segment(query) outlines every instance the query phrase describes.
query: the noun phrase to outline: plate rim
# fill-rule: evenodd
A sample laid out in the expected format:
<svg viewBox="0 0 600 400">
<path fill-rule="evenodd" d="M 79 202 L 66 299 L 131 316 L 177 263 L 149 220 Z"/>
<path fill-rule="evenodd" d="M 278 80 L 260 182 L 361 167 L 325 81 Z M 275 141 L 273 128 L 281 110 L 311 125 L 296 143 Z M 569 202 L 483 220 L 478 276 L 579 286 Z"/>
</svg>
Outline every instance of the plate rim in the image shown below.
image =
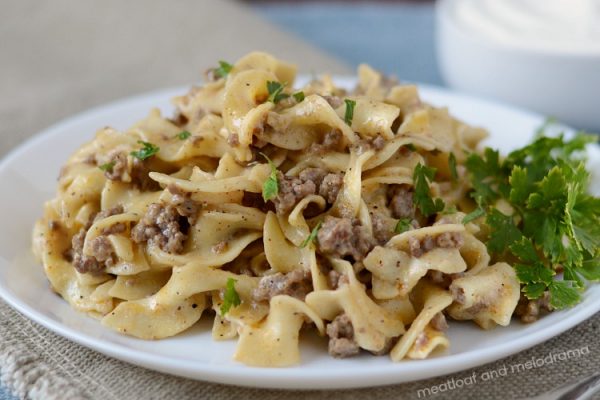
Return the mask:
<svg viewBox="0 0 600 400">
<path fill-rule="evenodd" d="M 131 348 L 125 345 L 93 337 L 49 317 L 23 302 L 0 280 L 0 297 L 21 314 L 56 334 L 81 345 L 111 357 L 146 368 L 173 375 L 182 376 L 193 379 L 248 387 L 307 390 L 369 387 L 418 381 L 458 372 L 503 358 L 534 346 L 560 334 L 589 318 L 600 310 L 600 302 L 592 303 L 583 308 L 577 306 L 557 324 L 551 325 L 529 336 L 513 338 L 484 351 L 472 350 L 444 357 L 368 366 L 364 370 L 347 371 L 342 368 L 329 370 L 325 376 L 320 369 L 304 369 L 298 374 L 301 365 L 289 368 L 260 368 L 241 365 L 218 365 L 194 360 L 176 359 Z M 11 162 L 21 156 L 39 141 L 52 137 L 69 128 L 110 109 L 129 106 L 147 99 L 185 91 L 188 87 L 178 86 L 145 92 L 99 105 L 63 119 L 40 131 L 7 153 L 0 161 L 0 173 L 10 166 Z M 501 107 L 508 111 L 543 120 L 542 115 L 501 102 L 469 95 L 438 86 L 417 83 L 420 92 L 447 95 L 481 103 L 494 107 Z M 411 367 L 411 375 L 420 375 L 414 378 L 398 379 L 408 362 Z M 336 81 L 350 81 L 353 77 L 335 76 Z M 434 367 L 435 374 L 422 374 Z"/>
</svg>

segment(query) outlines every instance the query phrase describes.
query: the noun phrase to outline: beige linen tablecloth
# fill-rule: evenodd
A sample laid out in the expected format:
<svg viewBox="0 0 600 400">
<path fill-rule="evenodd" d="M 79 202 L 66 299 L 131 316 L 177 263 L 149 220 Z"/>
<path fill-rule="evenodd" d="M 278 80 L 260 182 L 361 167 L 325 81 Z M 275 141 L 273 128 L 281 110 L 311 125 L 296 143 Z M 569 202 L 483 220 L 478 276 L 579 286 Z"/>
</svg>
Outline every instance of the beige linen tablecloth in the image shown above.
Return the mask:
<svg viewBox="0 0 600 400">
<path fill-rule="evenodd" d="M 299 64 L 305 72 L 326 70 L 336 73 L 348 73 L 348 67 L 260 19 L 243 5 L 222 1 L 173 1 L 63 0 L 48 2 L 2 0 L 0 4 L 0 156 L 4 154 L 39 130 L 61 119 L 93 106 L 115 99 L 153 89 L 176 85 L 186 85 L 198 80 L 202 71 L 220 59 L 234 60 L 249 50 L 262 49 Z M 150 371 L 109 358 L 70 342 L 26 319 L 0 301 L 0 370 L 3 384 L 20 397 L 45 400 L 58 399 L 261 399 L 404 399 L 430 398 L 503 399 L 531 396 L 596 371 L 600 362 L 600 314 L 557 338 L 512 357 L 476 369 L 438 378 L 401 385 L 357 390 L 296 392 L 251 389 L 192 381 Z M 501 375 L 504 368 L 567 351 L 581 349 L 579 357 Z M 487 371 L 495 371 L 494 379 L 485 380 Z M 476 381 L 468 384 L 474 373 Z M 456 388 L 460 380 L 463 388 Z"/>
</svg>

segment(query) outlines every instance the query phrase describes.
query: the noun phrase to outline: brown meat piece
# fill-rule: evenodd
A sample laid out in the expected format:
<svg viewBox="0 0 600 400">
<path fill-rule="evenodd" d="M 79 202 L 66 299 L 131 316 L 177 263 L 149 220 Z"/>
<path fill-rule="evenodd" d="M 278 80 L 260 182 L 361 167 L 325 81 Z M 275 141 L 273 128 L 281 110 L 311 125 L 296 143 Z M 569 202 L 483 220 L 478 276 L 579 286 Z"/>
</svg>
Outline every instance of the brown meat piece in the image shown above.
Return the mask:
<svg viewBox="0 0 600 400">
<path fill-rule="evenodd" d="M 409 237 L 409 245 L 411 256 L 418 258 L 435 248 L 460 248 L 464 243 L 464 238 L 460 232 L 446 232 L 434 237 L 427 235 L 420 240 L 414 237 Z"/>
<path fill-rule="evenodd" d="M 329 173 L 325 170 L 320 168 L 306 168 L 296 177 L 287 176 L 278 171 L 278 178 L 279 192 L 277 197 L 274 202 L 278 213 L 285 214 L 291 211 L 296 205 L 301 200 L 306 196 L 319 193 L 330 205 L 334 202 L 343 183 L 343 176 L 340 174 Z"/>
<path fill-rule="evenodd" d="M 329 104 L 331 107 L 335 109 L 338 108 L 344 104 L 344 102 L 342 98 L 338 96 L 333 96 L 324 95 L 326 96 L 322 96 Z"/>
<path fill-rule="evenodd" d="M 239 143 L 239 138 L 238 134 L 233 133 L 228 135 L 227 141 L 228 145 L 232 147 L 236 147 L 239 146 L 240 142 Z"/>
<path fill-rule="evenodd" d="M 158 203 L 152 203 L 142 218 L 131 231 L 131 236 L 134 242 L 139 243 L 147 242 L 153 245 L 157 245 L 163 250 L 169 253 L 181 253 L 183 250 L 183 244 L 187 237 L 182 231 L 181 221 L 182 215 L 178 213 L 177 207 L 172 205 L 165 205 Z"/>
<path fill-rule="evenodd" d="M 443 313 L 439 312 L 434 315 L 435 316 L 431 319 L 430 323 L 433 328 L 439 331 L 444 331 L 448 329 L 448 325 L 445 317 Z"/>
<path fill-rule="evenodd" d="M 332 255 L 341 258 L 348 256 L 352 256 L 356 262 L 362 260 L 365 256 L 375 245 L 374 240 L 368 233 L 365 227 L 361 226 L 359 221 L 346 218 L 338 218 L 327 216 L 322 226 L 317 235 L 320 252 Z"/>
<path fill-rule="evenodd" d="M 117 206 L 110 209 L 102 211 L 98 213 L 86 223 L 72 239 L 72 248 L 65 254 L 67 258 L 71 260 L 76 270 L 81 273 L 101 273 L 105 268 L 114 265 L 114 250 L 110 242 L 107 237 L 107 235 L 124 232 L 127 228 L 124 223 L 120 223 L 114 224 L 104 229 L 101 234 L 90 242 L 92 255 L 83 255 L 84 240 L 87 233 L 92 224 L 102 219 L 115 215 L 123 213 L 123 206 Z"/>
<path fill-rule="evenodd" d="M 134 157 L 130 168 L 128 162 L 128 153 L 115 151 L 110 154 L 109 162 L 114 164 L 111 169 L 105 172 L 105 177 L 110 180 L 130 183 L 136 188 L 142 191 L 158 190 L 160 187 L 158 183 L 151 179 L 148 175 L 150 171 L 146 160 L 141 160 Z"/>
<path fill-rule="evenodd" d="M 273 297 L 277 295 L 286 295 L 303 300 L 312 289 L 312 283 L 310 271 L 302 269 L 297 269 L 287 273 L 277 273 L 265 276 L 259 281 L 259 285 L 253 292 L 253 299 L 256 301 L 268 301 Z"/>
<path fill-rule="evenodd" d="M 359 354 L 360 348 L 354 339 L 354 330 L 350 319 L 347 314 L 344 313 L 337 316 L 332 322 L 327 325 L 326 331 L 329 338 L 328 351 L 330 355 L 336 358 L 344 358 Z"/>
<path fill-rule="evenodd" d="M 415 207 L 413 201 L 413 191 L 409 187 L 402 185 L 392 185 L 388 191 L 390 199 L 389 206 L 390 209 L 394 218 L 410 218 L 414 217 L 415 211 Z"/>
<path fill-rule="evenodd" d="M 552 311 L 553 309 L 550 303 L 550 293 L 547 291 L 545 291 L 540 298 L 534 300 L 530 300 L 526 298 L 526 296 L 522 295 L 517 306 L 515 310 L 515 315 L 519 316 L 522 322 L 526 323 L 530 323 L 534 322 L 538 320 L 540 315 L 544 311 Z"/>
<path fill-rule="evenodd" d="M 373 211 L 375 212 L 371 212 L 371 217 L 372 227 L 374 238 L 378 244 L 382 245 L 388 242 L 395 234 L 394 230 L 395 226 L 384 214 L 378 211 Z"/>
<path fill-rule="evenodd" d="M 323 179 L 319 188 L 319 193 L 329 204 L 333 204 L 337 198 L 340 190 L 343 185 L 343 175 L 339 174 L 329 173 Z"/>
<path fill-rule="evenodd" d="M 378 136 L 372 138 L 366 139 L 360 139 L 355 145 L 356 151 L 361 154 L 367 151 L 372 150 L 378 151 L 382 149 L 385 145 L 386 141 L 382 136 L 378 135 Z"/>
<path fill-rule="evenodd" d="M 328 152 L 335 151 L 341 151 L 343 143 L 343 136 L 342 132 L 337 129 L 333 129 L 325 134 L 321 143 L 313 143 L 309 149 L 309 153 L 324 154 Z"/>
</svg>

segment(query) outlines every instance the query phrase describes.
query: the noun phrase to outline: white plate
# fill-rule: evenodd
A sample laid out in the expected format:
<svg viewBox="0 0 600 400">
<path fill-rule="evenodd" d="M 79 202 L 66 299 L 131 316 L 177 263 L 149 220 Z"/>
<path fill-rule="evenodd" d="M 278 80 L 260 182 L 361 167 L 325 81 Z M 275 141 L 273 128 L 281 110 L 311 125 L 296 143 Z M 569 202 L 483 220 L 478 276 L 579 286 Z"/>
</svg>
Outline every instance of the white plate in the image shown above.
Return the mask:
<svg viewBox="0 0 600 400">
<path fill-rule="evenodd" d="M 103 327 L 95 320 L 73 310 L 58 296 L 50 290 L 41 266 L 34 261 L 30 251 L 31 230 L 35 220 L 41 215 L 43 202 L 54 196 L 56 180 L 60 167 L 72 151 L 91 138 L 98 128 L 108 125 L 123 129 L 146 115 L 150 108 L 157 106 L 170 115 L 169 98 L 185 90 L 178 89 L 150 93 L 95 109 L 64 121 L 46 130 L 11 153 L 0 164 L 0 187 L 4 188 L 0 218 L 3 222 L 0 232 L 0 295 L 15 308 L 33 320 L 64 337 L 113 357 L 145 367 L 191 378 L 246 386 L 305 389 L 358 387 L 397 383 L 451 373 L 498 359 L 540 343 L 572 327 L 600 310 L 600 284 L 585 292 L 584 301 L 575 308 L 552 314 L 531 325 L 523 325 L 516 321 L 509 327 L 484 332 L 471 323 L 450 323 L 449 336 L 452 348 L 444 355 L 425 360 L 392 363 L 388 357 L 374 357 L 367 354 L 339 361 L 328 356 L 326 340 L 315 337 L 304 338 L 301 351 L 302 361 L 299 366 L 281 369 L 247 367 L 231 360 L 236 341 L 215 342 L 211 339 L 210 321 L 204 320 L 188 331 L 176 337 L 159 341 L 145 341 L 121 335 Z M 452 113 L 470 123 L 488 127 L 492 134 L 490 144 L 504 151 L 525 144 L 542 121 L 542 117 L 499 104 L 480 100 L 431 87 L 422 87 L 421 92 L 424 99 L 436 105 L 448 105 Z M 597 165 L 600 157 L 593 157 Z"/>
</svg>

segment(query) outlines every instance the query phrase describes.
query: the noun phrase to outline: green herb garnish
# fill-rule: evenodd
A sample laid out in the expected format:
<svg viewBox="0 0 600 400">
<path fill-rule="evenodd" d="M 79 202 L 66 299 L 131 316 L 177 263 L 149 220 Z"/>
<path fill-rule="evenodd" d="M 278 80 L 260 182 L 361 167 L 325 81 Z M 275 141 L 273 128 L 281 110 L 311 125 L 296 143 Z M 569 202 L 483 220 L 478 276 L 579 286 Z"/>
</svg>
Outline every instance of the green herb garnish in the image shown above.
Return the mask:
<svg viewBox="0 0 600 400">
<path fill-rule="evenodd" d="M 431 197 L 429 183 L 435 178 L 436 169 L 432 167 L 428 167 L 420 163 L 415 168 L 413 176 L 414 186 L 414 193 L 413 198 L 414 202 L 424 216 L 428 217 L 443 210 L 445 205 L 442 199 L 438 198 L 434 199 Z"/>
<path fill-rule="evenodd" d="M 300 92 L 297 92 L 292 95 L 297 102 L 299 103 L 303 101 L 305 99 L 305 95 L 303 91 L 298 91 Z"/>
<path fill-rule="evenodd" d="M 301 243 L 300 248 L 302 248 L 306 247 L 309 243 L 313 243 L 316 240 L 318 232 L 321 227 L 323 221 L 319 221 L 317 224 L 303 242 Z"/>
<path fill-rule="evenodd" d="M 267 161 L 271 169 L 271 173 L 263 185 L 262 195 L 265 202 L 273 199 L 278 196 L 279 190 L 277 176 L 277 169 L 273 162 L 264 153 L 260 153 Z"/>
<path fill-rule="evenodd" d="M 581 152 L 587 144 L 599 140 L 593 135 L 578 134 L 568 141 L 562 135 L 557 137 L 539 137 L 530 144 L 510 153 L 505 159 L 501 160 L 497 152 L 487 148 L 482 155 L 470 154 L 466 163 L 472 186 L 471 195 L 479 205 L 478 209 L 466 216 L 465 221 L 472 213 L 487 214 L 485 221 L 490 232 L 486 242 L 489 251 L 496 255 L 511 255 L 520 261 L 514 266 L 522 286 L 522 290 L 529 299 L 539 298 L 545 291 L 549 292 L 551 305 L 558 309 L 571 306 L 580 301 L 581 292 L 585 286 L 584 279 L 592 281 L 600 280 L 600 199 L 588 194 L 589 178 Z M 512 215 L 506 215 L 493 206 L 498 199 L 507 202 L 512 208 Z M 556 274 L 559 269 L 563 272 L 562 276 Z"/>
<path fill-rule="evenodd" d="M 354 109 L 356 105 L 356 100 L 346 99 L 344 100 L 345 104 L 345 110 L 344 121 L 345 121 L 347 125 L 351 126 L 354 114 Z"/>
<path fill-rule="evenodd" d="M 187 138 L 191 137 L 191 133 L 189 131 L 185 130 L 183 131 L 181 131 L 177 136 L 178 139 L 183 141 L 184 140 L 189 139 Z"/>
<path fill-rule="evenodd" d="M 471 212 L 464 217 L 462 221 L 463 224 L 467 224 L 485 215 L 485 211 L 481 208 L 477 208 Z"/>
<path fill-rule="evenodd" d="M 283 93 L 284 85 L 279 82 L 273 81 L 267 81 L 267 88 L 269 95 L 267 101 L 273 102 L 275 104 L 284 99 L 289 97 L 289 94 Z"/>
<path fill-rule="evenodd" d="M 451 152 L 448 159 L 449 168 L 452 180 L 452 181 L 456 182 L 458 179 L 458 175 L 456 163 L 456 159 L 454 153 Z"/>
<path fill-rule="evenodd" d="M 402 233 L 408 231 L 412 226 L 411 224 L 411 220 L 407 218 L 403 218 L 399 220 L 398 221 L 396 225 L 395 224 L 394 232 L 397 233 Z"/>
<path fill-rule="evenodd" d="M 236 280 L 232 278 L 228 278 L 223 298 L 223 302 L 220 307 L 221 317 L 228 313 L 231 307 L 238 307 L 241 303 L 240 297 L 235 289 Z"/>
<path fill-rule="evenodd" d="M 102 171 L 109 172 L 109 173 L 112 172 L 113 168 L 116 164 L 117 163 L 113 161 L 100 165 L 99 167 Z"/>
<path fill-rule="evenodd" d="M 151 143 L 142 141 L 138 141 L 139 144 L 142 144 L 143 148 L 137 151 L 133 151 L 130 153 L 132 156 L 141 160 L 144 160 L 158 153 L 160 149 L 160 148 L 155 145 Z"/>
<path fill-rule="evenodd" d="M 233 67 L 234 66 L 224 61 L 219 61 L 219 67 L 214 69 L 214 75 L 218 78 L 225 78 L 231 71 Z"/>
</svg>

